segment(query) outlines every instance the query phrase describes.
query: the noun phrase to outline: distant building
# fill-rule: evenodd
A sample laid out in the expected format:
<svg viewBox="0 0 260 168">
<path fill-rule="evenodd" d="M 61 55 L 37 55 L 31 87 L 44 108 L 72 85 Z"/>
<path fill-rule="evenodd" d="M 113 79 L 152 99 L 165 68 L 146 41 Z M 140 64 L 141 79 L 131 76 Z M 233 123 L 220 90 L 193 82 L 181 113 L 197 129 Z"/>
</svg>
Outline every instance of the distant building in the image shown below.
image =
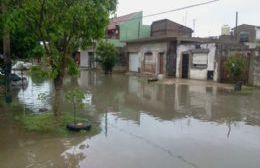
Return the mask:
<svg viewBox="0 0 260 168">
<path fill-rule="evenodd" d="M 201 38 L 191 38 L 193 30 L 188 27 L 184 26 L 172 21 L 165 19 L 166 20 L 161 20 L 153 22 L 151 26 L 151 37 L 136 40 L 132 40 L 127 42 L 127 46 L 129 70 L 131 72 L 153 75 L 163 74 L 167 76 L 171 76 L 176 77 L 176 69 L 177 47 L 178 45 L 184 43 L 191 43 L 206 40 Z"/>
<path fill-rule="evenodd" d="M 253 54 L 252 50 L 249 49 L 249 47 L 238 43 L 234 41 L 233 42 L 229 41 L 225 41 L 219 39 L 215 40 L 209 40 L 208 42 L 198 43 L 182 44 L 178 45 L 177 50 L 177 63 L 176 68 L 177 66 L 176 77 L 179 78 L 201 80 L 212 80 L 218 82 L 228 82 L 231 80 L 225 67 L 225 62 L 227 58 L 233 55 L 238 53 L 242 55 L 246 58 L 246 65 L 248 65 L 245 70 L 246 74 L 242 80 L 246 83 L 250 82 L 249 79 L 249 68 L 250 60 Z"/>
<path fill-rule="evenodd" d="M 246 44 L 250 46 L 250 48 L 255 48 L 260 45 L 260 26 L 251 25 L 243 24 L 241 25 L 240 25 L 235 28 L 233 28 L 234 34 L 236 41 L 242 43 Z"/>
<path fill-rule="evenodd" d="M 148 37 L 150 36 L 150 26 L 146 25 L 143 25 L 143 21 L 142 20 L 143 16 L 143 12 L 136 12 L 130 14 L 119 17 L 114 17 L 116 18 L 111 19 L 110 23 L 108 26 L 106 36 L 107 34 L 107 39 L 111 40 L 113 43 L 116 39 L 119 42 L 124 43 L 120 46 L 125 45 L 125 41 L 138 39 Z M 118 44 L 116 43 L 115 43 L 116 45 Z"/>
<path fill-rule="evenodd" d="M 249 84 L 256 86 L 260 86 L 260 47 L 256 47 L 258 48 L 252 49 L 252 51 L 253 55 L 252 55 L 250 63 Z"/>
<path fill-rule="evenodd" d="M 161 20 L 153 22 L 151 26 L 151 36 L 154 37 L 170 36 L 173 37 L 192 37 L 193 30 L 190 28 L 172 21 L 167 19 L 163 19 L 165 20 Z"/>
<path fill-rule="evenodd" d="M 226 25 L 223 25 L 221 29 L 221 35 L 227 36 L 231 35 L 231 30 L 230 26 Z"/>
<path fill-rule="evenodd" d="M 106 31 L 106 37 L 105 37 L 107 41 L 115 45 L 116 48 L 118 48 L 119 54 L 119 59 L 117 65 L 118 68 L 123 70 L 126 67 L 127 63 L 127 57 L 124 50 L 126 43 L 125 41 L 131 40 L 135 40 L 141 38 L 145 38 L 150 36 L 150 26 L 144 25 L 142 20 L 143 18 L 143 12 L 137 12 L 118 17 L 113 18 L 111 19 Z M 92 68 L 96 67 L 94 58 L 96 57 L 95 52 L 96 48 L 98 44 L 95 41 L 92 46 L 91 45 L 88 49 L 80 51 L 80 67 L 83 68 Z"/>
</svg>

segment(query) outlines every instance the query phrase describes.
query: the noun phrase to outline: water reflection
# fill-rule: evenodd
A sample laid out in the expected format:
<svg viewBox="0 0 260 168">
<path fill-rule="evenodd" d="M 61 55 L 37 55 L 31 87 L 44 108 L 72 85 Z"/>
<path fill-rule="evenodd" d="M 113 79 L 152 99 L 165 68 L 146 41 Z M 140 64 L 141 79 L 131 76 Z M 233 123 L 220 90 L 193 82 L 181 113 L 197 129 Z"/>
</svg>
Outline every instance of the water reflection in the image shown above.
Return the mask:
<svg viewBox="0 0 260 168">
<path fill-rule="evenodd" d="M 31 111 L 35 112 L 39 112 L 39 109 L 44 108 L 51 110 L 51 100 L 48 101 L 50 102 L 45 103 L 37 98 L 40 93 L 44 93 L 49 96 L 52 97 L 52 88 L 53 90 L 52 82 L 50 81 L 44 81 L 41 83 L 35 83 L 32 81 L 32 77 L 31 77 L 28 75 L 24 76 L 27 78 L 28 82 L 28 86 L 24 89 L 20 89 L 17 96 L 20 103 L 21 102 L 24 106 L 25 104 L 25 108 L 29 109 Z"/>
<path fill-rule="evenodd" d="M 214 86 L 193 85 L 183 84 L 165 85 L 153 83 L 148 84 L 144 78 L 114 74 L 110 77 L 91 71 L 82 71 L 79 78 L 65 78 L 65 91 L 78 86 L 86 93 L 85 101 L 90 107 L 87 113 L 95 124 L 103 129 L 88 137 L 82 138 L 75 137 L 72 144 L 66 145 L 66 140 L 59 138 L 55 139 L 49 138 L 27 146 L 32 152 L 27 154 L 31 161 L 25 160 L 21 162 L 35 162 L 35 166 L 42 161 L 50 167 L 54 165 L 64 165 L 74 167 L 105 167 L 109 168 L 122 167 L 128 168 L 133 167 L 185 167 L 190 168 L 195 167 L 237 167 L 248 167 L 257 168 L 260 163 L 258 157 L 260 153 L 260 106 L 259 102 L 260 94 L 259 90 L 246 94 L 234 93 L 228 90 Z M 48 82 L 35 85 L 29 82 L 28 88 L 24 92 L 27 98 L 21 97 L 21 93 L 18 94 L 19 101 L 29 108 L 36 109 L 41 105 L 25 99 L 34 99 L 34 93 L 41 92 L 52 92 L 52 85 Z M 56 144 L 39 154 L 37 148 L 51 144 Z M 53 151 L 52 159 L 44 157 Z M 22 152 L 28 149 L 18 146 Z M 35 152 L 38 159 L 33 161 Z M 1 155 L 6 158 L 6 153 Z M 64 109 L 69 108 L 65 104 Z M 60 148 L 58 144 L 63 144 Z M 1 163 L 5 161 L 0 159 Z"/>
</svg>

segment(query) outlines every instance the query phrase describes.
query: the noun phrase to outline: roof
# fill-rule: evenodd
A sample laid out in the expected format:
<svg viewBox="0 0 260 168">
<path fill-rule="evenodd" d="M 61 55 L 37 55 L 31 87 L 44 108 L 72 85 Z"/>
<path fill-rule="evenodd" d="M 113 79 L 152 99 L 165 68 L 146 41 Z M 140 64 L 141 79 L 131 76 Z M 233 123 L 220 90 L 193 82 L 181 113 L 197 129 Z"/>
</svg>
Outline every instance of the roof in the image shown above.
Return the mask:
<svg viewBox="0 0 260 168">
<path fill-rule="evenodd" d="M 238 27 L 250 27 L 255 28 L 256 27 L 260 28 L 260 26 L 252 25 L 246 24 L 242 24 L 237 26 Z M 233 30 L 237 27 L 235 27 L 231 29 L 233 29 Z"/>
<path fill-rule="evenodd" d="M 139 39 L 135 40 L 127 41 L 125 42 L 129 44 L 134 43 L 138 43 L 153 42 L 157 42 L 174 41 L 191 42 L 207 42 L 210 40 L 207 38 L 201 38 L 193 37 L 189 38 L 183 37 L 165 36 L 161 36 L 159 37 L 152 37 Z"/>
<path fill-rule="evenodd" d="M 108 27 L 109 31 L 111 29 L 116 29 L 116 25 L 120 25 L 119 24 L 134 18 L 135 15 L 141 12 L 136 12 L 126 15 L 114 18 L 111 19 L 109 24 Z"/>
<path fill-rule="evenodd" d="M 173 21 L 168 19 L 161 19 L 163 20 L 158 20 L 153 22 L 152 24 L 165 21 L 168 22 L 173 23 L 178 26 L 184 28 L 188 29 L 193 32 L 193 30 L 192 29 L 188 27 Z"/>
</svg>

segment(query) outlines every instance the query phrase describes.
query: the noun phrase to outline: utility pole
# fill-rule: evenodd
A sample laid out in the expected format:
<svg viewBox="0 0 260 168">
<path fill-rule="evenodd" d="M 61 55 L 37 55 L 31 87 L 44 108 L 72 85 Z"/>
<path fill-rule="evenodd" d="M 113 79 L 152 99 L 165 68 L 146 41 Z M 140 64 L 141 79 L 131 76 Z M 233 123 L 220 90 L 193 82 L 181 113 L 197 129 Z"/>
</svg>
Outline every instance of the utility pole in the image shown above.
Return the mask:
<svg viewBox="0 0 260 168">
<path fill-rule="evenodd" d="M 235 33 L 234 31 L 235 36 L 235 40 L 238 41 L 238 34 L 237 30 L 238 24 L 238 12 L 236 12 L 236 21 L 235 25 L 236 23 L 235 28 Z"/>
<path fill-rule="evenodd" d="M 187 26 L 188 13 L 189 12 L 185 11 L 185 26 Z"/>
<path fill-rule="evenodd" d="M 196 19 L 193 19 L 193 35 L 195 36 L 196 23 Z"/>
</svg>

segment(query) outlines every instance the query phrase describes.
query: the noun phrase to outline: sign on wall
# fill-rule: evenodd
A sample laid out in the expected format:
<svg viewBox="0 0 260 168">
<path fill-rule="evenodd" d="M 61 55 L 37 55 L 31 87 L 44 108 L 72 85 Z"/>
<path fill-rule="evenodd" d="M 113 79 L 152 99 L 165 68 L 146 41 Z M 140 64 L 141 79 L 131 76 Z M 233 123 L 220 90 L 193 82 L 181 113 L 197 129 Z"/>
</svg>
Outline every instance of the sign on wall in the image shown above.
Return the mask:
<svg viewBox="0 0 260 168">
<path fill-rule="evenodd" d="M 208 54 L 202 53 L 194 53 L 193 56 L 193 64 L 202 65 L 207 65 L 208 63 Z"/>
</svg>

